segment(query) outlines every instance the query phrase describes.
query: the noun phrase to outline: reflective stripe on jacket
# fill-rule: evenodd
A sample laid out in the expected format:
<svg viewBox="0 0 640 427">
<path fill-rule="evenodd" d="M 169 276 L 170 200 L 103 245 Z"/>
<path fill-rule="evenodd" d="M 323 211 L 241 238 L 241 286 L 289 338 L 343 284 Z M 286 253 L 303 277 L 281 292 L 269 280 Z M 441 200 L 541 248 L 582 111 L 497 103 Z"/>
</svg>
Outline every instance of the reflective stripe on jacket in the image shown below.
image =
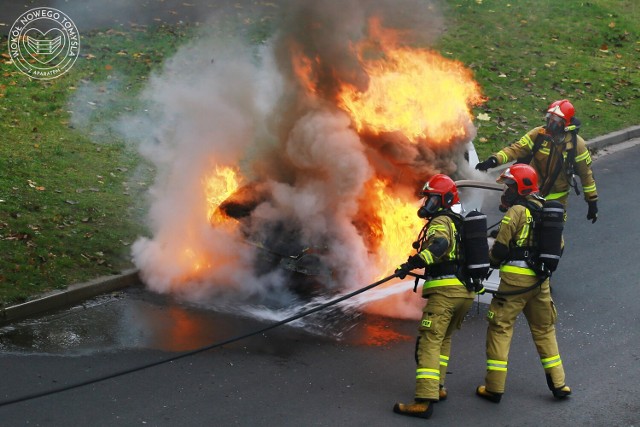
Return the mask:
<svg viewBox="0 0 640 427">
<path fill-rule="evenodd" d="M 498 234 L 496 237 L 496 243 L 500 243 L 508 248 L 523 248 L 532 247 L 533 243 L 533 235 L 532 231 L 533 223 L 533 217 L 529 209 L 521 205 L 513 205 L 505 214 L 500 224 Z M 528 286 L 534 284 L 537 280 L 537 274 L 522 260 L 500 259 L 495 257 L 492 246 L 490 253 L 492 264 L 501 264 L 500 269 L 500 276 L 507 284 L 515 286 Z M 528 199 L 541 206 L 541 203 L 532 196 L 528 196 Z"/>
<path fill-rule="evenodd" d="M 445 215 L 438 215 L 433 218 L 428 226 L 426 234 L 426 241 L 423 248 L 419 253 L 426 265 L 425 273 L 426 277 L 422 290 L 423 296 L 436 292 L 441 293 L 446 293 L 450 296 L 454 296 L 473 297 L 473 293 L 469 292 L 461 281 L 455 275 L 450 274 L 434 277 L 429 275 L 429 267 L 433 265 L 446 262 L 449 263 L 457 263 L 459 258 L 457 241 L 456 236 L 458 232 L 452 219 Z M 448 243 L 447 247 L 443 254 L 439 257 L 431 252 L 428 248 L 433 241 L 439 239 L 445 239 Z"/>
</svg>

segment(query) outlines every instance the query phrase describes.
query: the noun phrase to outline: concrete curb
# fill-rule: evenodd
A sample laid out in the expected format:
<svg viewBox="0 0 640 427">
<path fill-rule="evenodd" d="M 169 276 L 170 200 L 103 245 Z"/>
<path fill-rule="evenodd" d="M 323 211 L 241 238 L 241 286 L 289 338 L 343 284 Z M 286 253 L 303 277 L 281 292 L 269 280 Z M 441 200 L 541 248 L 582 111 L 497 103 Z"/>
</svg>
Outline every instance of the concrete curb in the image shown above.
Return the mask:
<svg viewBox="0 0 640 427">
<path fill-rule="evenodd" d="M 54 291 L 44 295 L 39 298 L 20 304 L 8 307 L 0 310 L 0 324 L 6 323 L 49 311 L 70 306 L 98 295 L 118 290 L 135 285 L 140 284 L 140 280 L 137 269 L 131 269 L 125 271 L 118 275 L 100 277 L 88 282 L 71 285 L 66 290 Z"/>
<path fill-rule="evenodd" d="M 628 140 L 640 137 L 640 125 L 636 125 L 620 131 L 613 132 L 609 134 L 594 138 L 586 142 L 586 144 L 590 149 L 595 150 L 600 150 L 610 145 L 617 144 L 628 141 Z"/>
<path fill-rule="evenodd" d="M 101 294 L 140 284 L 141 280 L 137 268 L 126 271 L 119 275 L 103 277 L 84 283 L 72 285 L 65 290 L 52 292 L 34 300 L 0 310 L 0 325 L 17 320 L 49 311 L 66 307 Z M 640 137 L 640 124 L 589 140 L 585 143 L 591 150 L 600 150 L 606 147 Z"/>
</svg>

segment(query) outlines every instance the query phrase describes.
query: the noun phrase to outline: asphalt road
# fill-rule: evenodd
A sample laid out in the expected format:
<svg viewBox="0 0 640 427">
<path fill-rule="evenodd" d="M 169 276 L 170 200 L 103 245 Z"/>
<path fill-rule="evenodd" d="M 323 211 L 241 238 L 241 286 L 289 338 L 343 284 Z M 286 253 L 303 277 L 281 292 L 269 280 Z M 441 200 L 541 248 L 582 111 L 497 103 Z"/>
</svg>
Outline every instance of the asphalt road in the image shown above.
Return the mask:
<svg viewBox="0 0 640 427">
<path fill-rule="evenodd" d="M 600 198 L 600 217 L 596 225 L 586 220 L 586 205 L 578 196 L 571 197 L 565 237 L 567 245 L 563 261 L 553 280 L 554 298 L 559 312 L 558 333 L 561 354 L 573 394 L 567 401 L 555 401 L 547 388 L 539 360 L 523 319 L 518 322 L 511 350 L 507 392 L 498 406 L 475 397 L 474 388 L 484 380 L 485 304 L 473 307 L 462 330 L 455 336 L 448 380 L 449 400 L 438 404 L 430 422 L 392 414 L 393 402 L 412 399 L 414 367 L 413 340 L 417 322 L 368 316 L 344 317 L 332 312 L 306 321 L 302 327 L 280 327 L 254 337 L 126 375 L 39 398 L 0 407 L 1 426 L 31 425 L 156 426 L 242 426 L 366 426 L 413 425 L 429 422 L 442 426 L 636 426 L 640 423 L 640 347 L 636 240 L 640 233 L 640 223 L 637 218 L 640 144 L 598 158 L 594 164 Z M 107 295 L 77 307 L 40 318 L 16 323 L 0 329 L 1 401 L 78 383 L 172 357 L 179 353 L 263 328 L 267 323 L 184 304 L 134 288 L 122 293 Z"/>
</svg>

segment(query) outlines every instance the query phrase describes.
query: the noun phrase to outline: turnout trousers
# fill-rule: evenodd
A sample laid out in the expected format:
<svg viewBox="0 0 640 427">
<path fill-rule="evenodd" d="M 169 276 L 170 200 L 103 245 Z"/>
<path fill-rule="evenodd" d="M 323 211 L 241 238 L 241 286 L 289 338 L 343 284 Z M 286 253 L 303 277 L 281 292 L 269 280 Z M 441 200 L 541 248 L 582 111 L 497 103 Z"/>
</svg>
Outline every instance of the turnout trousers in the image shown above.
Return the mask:
<svg viewBox="0 0 640 427">
<path fill-rule="evenodd" d="M 509 351 L 513 333 L 513 329 L 517 316 L 522 312 L 525 316 L 543 368 L 546 374 L 549 375 L 555 387 L 565 386 L 565 374 L 559 354 L 555 328 L 557 312 L 550 294 L 549 280 L 547 279 L 541 286 L 531 291 L 517 295 L 493 296 L 487 316 L 488 326 L 486 341 L 487 371 L 485 379 L 486 390 L 497 393 L 504 393 L 507 373 Z M 507 292 L 522 289 L 522 287 L 508 285 L 502 280 L 497 290 Z"/>
<path fill-rule="evenodd" d="M 463 297 L 451 297 L 438 293 L 428 295 L 428 302 L 424 307 L 416 345 L 415 355 L 417 364 L 415 397 L 419 399 L 427 399 L 433 401 L 439 401 L 439 386 L 444 385 L 451 348 L 451 336 L 456 329 L 460 329 L 465 316 L 473 302 L 473 298 Z"/>
</svg>

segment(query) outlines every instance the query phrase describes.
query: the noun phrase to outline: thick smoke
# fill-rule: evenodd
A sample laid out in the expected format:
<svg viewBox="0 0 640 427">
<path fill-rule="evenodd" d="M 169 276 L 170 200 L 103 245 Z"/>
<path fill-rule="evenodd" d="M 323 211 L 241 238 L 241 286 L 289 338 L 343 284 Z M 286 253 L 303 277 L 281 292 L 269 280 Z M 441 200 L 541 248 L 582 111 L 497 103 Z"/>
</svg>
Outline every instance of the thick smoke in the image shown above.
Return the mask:
<svg viewBox="0 0 640 427">
<path fill-rule="evenodd" d="M 455 161 L 462 149 L 459 143 L 450 151 L 434 151 L 426 146 L 413 144 L 401 135 L 358 135 L 347 114 L 335 106 L 339 85 L 345 82 L 363 91 L 370 82 L 353 48 L 369 35 L 371 18 L 377 18 L 384 26 L 394 28 L 402 42 L 423 44 L 436 39 L 443 25 L 440 16 L 429 1 L 302 1 L 280 2 L 282 17 L 272 38 L 259 47 L 227 38 L 223 42 L 207 35 L 180 49 L 158 74 L 153 75 L 142 97 L 147 110 L 122 120 L 119 126 L 127 140 L 136 141 L 143 156 L 155 166 L 157 174 L 151 193 L 148 223 L 152 236 L 140 239 L 133 245 L 133 258 L 148 286 L 156 291 L 178 293 L 192 299 L 238 295 L 281 304 L 292 299 L 292 272 L 270 264 L 269 252 L 285 252 L 293 247 L 322 249 L 316 256 L 323 271 L 328 272 L 322 284 L 327 289 L 350 290 L 374 281 L 382 273 L 375 270 L 375 258 L 357 225 L 358 217 L 367 212 L 366 183 L 374 176 L 394 179 L 399 193 L 412 194 L 425 178 L 437 172 L 456 173 Z M 206 214 L 205 178 L 212 175 L 218 166 L 239 166 L 246 201 L 252 207 L 237 227 L 212 227 Z M 404 307 L 420 304 L 419 297 L 407 303 L 402 296 L 396 301 Z M 299 65 L 305 66 L 306 86 L 300 79 Z M 309 63 L 297 64 L 294 55 L 312 59 Z M 475 135 L 472 123 L 468 123 L 467 141 Z M 389 301 L 381 311 L 394 315 Z"/>
</svg>

